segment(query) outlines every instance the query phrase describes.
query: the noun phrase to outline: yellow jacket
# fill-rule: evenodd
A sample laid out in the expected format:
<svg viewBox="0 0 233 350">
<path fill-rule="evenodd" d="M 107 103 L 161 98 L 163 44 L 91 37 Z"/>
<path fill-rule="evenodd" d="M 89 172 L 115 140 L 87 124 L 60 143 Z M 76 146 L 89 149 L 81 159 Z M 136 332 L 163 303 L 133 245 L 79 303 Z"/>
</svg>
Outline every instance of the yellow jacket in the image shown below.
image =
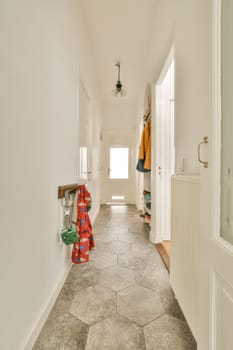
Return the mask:
<svg viewBox="0 0 233 350">
<path fill-rule="evenodd" d="M 145 160 L 144 164 L 144 168 L 148 170 L 152 169 L 151 168 L 151 121 L 150 121 L 145 124 L 142 134 L 141 141 L 141 143 L 139 149 L 139 157 L 137 158 Z"/>
</svg>

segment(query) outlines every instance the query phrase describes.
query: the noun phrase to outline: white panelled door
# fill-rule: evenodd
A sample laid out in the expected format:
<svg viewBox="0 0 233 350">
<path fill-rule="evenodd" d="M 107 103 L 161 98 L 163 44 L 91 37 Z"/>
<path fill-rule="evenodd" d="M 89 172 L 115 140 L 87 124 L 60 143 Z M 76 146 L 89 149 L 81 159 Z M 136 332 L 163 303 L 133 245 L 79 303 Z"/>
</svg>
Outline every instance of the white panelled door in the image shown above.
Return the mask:
<svg viewBox="0 0 233 350">
<path fill-rule="evenodd" d="M 127 130 L 105 130 L 103 133 L 103 172 L 102 195 L 102 203 L 135 203 L 136 197 L 134 189 L 135 183 L 135 171 L 136 164 L 134 157 L 133 150 L 134 135 L 131 129 Z"/>
<path fill-rule="evenodd" d="M 80 184 L 86 184 L 92 193 L 91 183 L 92 185 L 92 151 L 91 153 L 92 147 L 92 128 L 93 130 L 92 121 L 92 112 L 91 108 L 92 108 L 91 102 L 87 92 L 81 80 L 79 86 L 79 159 L 78 176 L 78 180 Z"/>
<path fill-rule="evenodd" d="M 155 214 L 151 225 L 152 229 L 150 238 L 152 242 L 157 243 L 170 239 L 171 223 L 170 225 L 171 217 L 170 213 L 171 199 L 171 177 L 174 173 L 174 160 L 175 156 L 174 141 L 174 51 L 172 47 L 154 89 L 152 85 L 152 170 L 151 176 L 152 184 L 152 211 Z"/>
<path fill-rule="evenodd" d="M 198 350 L 233 350 L 233 344 L 233 234 L 233 118 L 233 24 L 233 0 L 213 0 L 213 7 L 213 117 L 209 116 L 208 127 L 209 133 L 202 136 L 208 136 L 209 142 L 200 145 L 200 156 L 202 161 L 208 161 L 208 168 L 203 166 L 201 172 L 201 217 L 200 274 Z"/>
</svg>

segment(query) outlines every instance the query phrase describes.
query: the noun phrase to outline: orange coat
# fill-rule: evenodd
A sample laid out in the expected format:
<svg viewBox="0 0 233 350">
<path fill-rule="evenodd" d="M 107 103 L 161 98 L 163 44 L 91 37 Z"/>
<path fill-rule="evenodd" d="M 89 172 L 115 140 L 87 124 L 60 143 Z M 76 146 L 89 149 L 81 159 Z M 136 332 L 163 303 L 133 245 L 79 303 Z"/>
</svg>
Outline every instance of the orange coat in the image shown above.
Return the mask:
<svg viewBox="0 0 233 350">
<path fill-rule="evenodd" d="M 152 169 L 151 168 L 151 121 L 149 121 L 144 127 L 142 134 L 140 147 L 139 148 L 139 157 L 137 158 L 145 160 L 144 164 L 144 168 L 148 170 Z"/>
</svg>

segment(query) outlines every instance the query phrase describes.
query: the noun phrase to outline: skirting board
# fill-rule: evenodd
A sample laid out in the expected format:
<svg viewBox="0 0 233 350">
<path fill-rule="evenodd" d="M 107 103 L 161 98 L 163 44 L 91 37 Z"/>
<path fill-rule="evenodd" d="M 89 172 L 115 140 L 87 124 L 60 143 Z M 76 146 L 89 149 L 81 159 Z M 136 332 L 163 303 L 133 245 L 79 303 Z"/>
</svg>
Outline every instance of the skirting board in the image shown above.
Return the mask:
<svg viewBox="0 0 233 350">
<path fill-rule="evenodd" d="M 100 207 L 98 205 L 98 207 L 94 213 L 93 214 L 91 213 L 89 214 L 91 219 L 92 225 L 93 225 L 99 213 L 99 211 Z"/>
<path fill-rule="evenodd" d="M 50 297 L 47 305 L 41 315 L 37 323 L 25 343 L 23 350 L 31 350 L 34 344 L 40 333 L 42 328 L 50 313 L 61 290 L 68 275 L 72 266 L 72 263 L 70 262 L 63 276 L 57 286 L 55 290 Z"/>
<path fill-rule="evenodd" d="M 170 258 L 167 251 L 162 243 L 157 243 L 159 244 L 155 244 L 156 247 L 164 263 L 164 264 L 170 274 Z"/>
</svg>

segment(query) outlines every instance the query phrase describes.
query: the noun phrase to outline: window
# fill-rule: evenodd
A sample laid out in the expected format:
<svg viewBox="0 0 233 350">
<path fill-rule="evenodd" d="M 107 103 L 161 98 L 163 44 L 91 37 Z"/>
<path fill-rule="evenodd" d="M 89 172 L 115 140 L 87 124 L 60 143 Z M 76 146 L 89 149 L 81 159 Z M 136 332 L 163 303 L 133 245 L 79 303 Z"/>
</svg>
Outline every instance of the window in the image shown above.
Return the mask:
<svg viewBox="0 0 233 350">
<path fill-rule="evenodd" d="M 128 166 L 129 160 L 129 148 L 114 147 L 110 147 L 110 164 L 109 175 L 110 179 L 128 179 L 129 165 Z"/>
</svg>

